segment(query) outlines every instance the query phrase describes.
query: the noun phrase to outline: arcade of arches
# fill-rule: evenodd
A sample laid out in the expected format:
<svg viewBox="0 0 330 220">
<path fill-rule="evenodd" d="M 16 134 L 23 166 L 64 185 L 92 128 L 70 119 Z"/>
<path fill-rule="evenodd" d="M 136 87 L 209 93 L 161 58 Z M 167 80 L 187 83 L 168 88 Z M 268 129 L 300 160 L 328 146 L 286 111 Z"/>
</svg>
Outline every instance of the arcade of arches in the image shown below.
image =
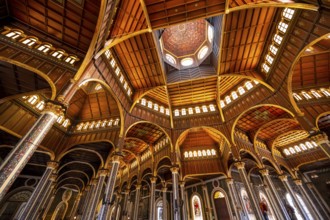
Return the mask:
<svg viewBox="0 0 330 220">
<path fill-rule="evenodd" d="M 289 219 L 315 220 L 330 219 L 330 101 L 330 3 L 326 0 L 275 0 L 259 1 L 217 0 L 13 0 L 0 2 L 0 220 L 18 219 L 23 220 L 97 219 L 134 220 L 226 220 L 230 219 L 285 220 Z"/>
</svg>

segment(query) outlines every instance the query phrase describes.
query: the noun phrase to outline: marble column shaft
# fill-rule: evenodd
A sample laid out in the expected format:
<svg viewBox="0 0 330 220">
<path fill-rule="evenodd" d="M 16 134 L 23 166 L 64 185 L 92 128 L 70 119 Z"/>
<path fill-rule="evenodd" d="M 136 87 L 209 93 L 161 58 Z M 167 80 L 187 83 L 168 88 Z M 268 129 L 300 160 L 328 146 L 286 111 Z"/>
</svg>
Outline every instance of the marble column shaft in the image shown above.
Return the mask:
<svg viewBox="0 0 330 220">
<path fill-rule="evenodd" d="M 126 189 L 124 193 L 124 200 L 122 212 L 122 216 L 126 217 L 123 219 L 127 219 L 128 211 L 128 203 L 127 205 L 128 201 L 129 193 L 130 193 L 129 189 Z"/>
<path fill-rule="evenodd" d="M 276 211 L 276 215 L 278 216 L 278 219 L 289 219 L 288 213 L 287 212 L 282 201 L 279 196 L 277 191 L 269 175 L 269 170 L 265 169 L 259 170 L 263 177 L 263 179 L 268 187 L 270 193 L 270 197 L 274 202 L 274 207 Z"/>
<path fill-rule="evenodd" d="M 42 177 L 39 181 L 37 185 L 29 199 L 19 220 L 26 220 L 33 219 L 33 217 L 38 211 L 39 206 L 40 208 L 42 198 L 45 196 L 45 191 L 46 193 L 49 189 L 51 185 L 49 182 L 51 176 L 53 172 L 57 167 L 57 162 L 47 162 L 47 167 Z"/>
<path fill-rule="evenodd" d="M 187 220 L 187 206 L 186 206 L 187 204 L 185 200 L 185 188 L 184 184 L 185 184 L 184 182 L 180 182 L 180 190 L 182 202 L 183 203 L 182 206 L 182 220 Z"/>
<path fill-rule="evenodd" d="M 141 186 L 139 183 L 136 187 L 135 197 L 134 208 L 133 220 L 137 220 L 138 219 L 139 207 L 140 194 Z"/>
<path fill-rule="evenodd" d="M 59 115 L 64 114 L 61 106 L 48 102 L 45 108 L 42 113 L 38 119 L 29 131 L 21 139 L 16 145 L 3 162 L 0 167 L 0 201 L 1 201 L 15 180 L 27 163 L 34 153 L 37 148 L 45 137 L 56 121 Z"/>
<path fill-rule="evenodd" d="M 204 185 L 203 184 L 202 189 L 204 196 L 206 206 L 208 218 L 206 219 L 211 219 L 209 220 L 213 219 L 213 215 L 211 207 L 210 200 L 208 192 L 207 187 L 208 186 Z"/>
<path fill-rule="evenodd" d="M 319 213 L 318 209 L 314 204 L 309 195 L 306 191 L 302 184 L 302 181 L 297 179 L 293 181 L 297 186 L 299 190 L 301 195 L 309 209 L 310 212 L 314 219 L 323 219 L 321 214 Z"/>
<path fill-rule="evenodd" d="M 95 185 L 92 192 L 90 201 L 89 202 L 88 209 L 86 217 L 86 220 L 93 219 L 94 219 L 96 207 L 97 207 L 102 190 L 105 177 L 106 177 L 107 172 L 108 171 L 103 169 L 99 171 L 99 177 L 95 184 Z"/>
<path fill-rule="evenodd" d="M 167 189 L 168 188 L 164 187 L 162 189 L 162 194 L 163 210 L 163 220 L 167 220 L 167 200 L 166 195 Z"/>
<path fill-rule="evenodd" d="M 298 211 L 302 217 L 303 216 L 305 219 L 309 219 L 308 218 L 305 212 L 304 213 L 304 209 L 298 199 L 295 192 L 293 190 L 288 180 L 286 175 L 281 175 L 279 177 L 283 183 L 288 192 L 291 196 L 292 200 L 293 198 L 294 205 L 298 210 Z"/>
<path fill-rule="evenodd" d="M 240 204 L 237 197 L 236 193 L 234 191 L 234 183 L 233 179 L 229 178 L 225 180 L 226 181 L 228 188 L 230 200 L 231 200 L 234 211 L 235 217 L 237 219 L 241 219 L 243 218 L 240 214 L 239 210 L 243 208 L 238 204 Z"/>
<path fill-rule="evenodd" d="M 155 190 L 157 178 L 156 177 L 152 177 L 150 178 L 151 184 L 150 197 L 149 214 L 149 218 L 150 220 L 154 220 L 156 215 L 155 214 Z"/>
<path fill-rule="evenodd" d="M 172 174 L 172 178 L 173 200 L 174 210 L 173 212 L 174 218 L 172 219 L 176 220 L 180 220 L 180 201 L 178 185 L 178 176 L 179 176 L 178 172 L 179 168 L 177 167 L 172 167 L 171 170 Z"/>
<path fill-rule="evenodd" d="M 115 155 L 112 161 L 112 165 L 109 177 L 107 183 L 106 187 L 105 192 L 103 203 L 100 213 L 98 217 L 98 220 L 106 220 L 110 207 L 110 202 L 112 201 L 114 189 L 115 184 L 118 170 L 120 162 L 120 156 Z"/>
<path fill-rule="evenodd" d="M 245 163 L 243 162 L 236 162 L 235 165 L 237 168 L 242 181 L 244 185 L 248 195 L 251 202 L 252 207 L 255 215 L 257 219 L 264 219 L 260 209 L 259 204 L 254 195 L 254 191 L 252 189 L 247 176 L 245 168 Z"/>
</svg>

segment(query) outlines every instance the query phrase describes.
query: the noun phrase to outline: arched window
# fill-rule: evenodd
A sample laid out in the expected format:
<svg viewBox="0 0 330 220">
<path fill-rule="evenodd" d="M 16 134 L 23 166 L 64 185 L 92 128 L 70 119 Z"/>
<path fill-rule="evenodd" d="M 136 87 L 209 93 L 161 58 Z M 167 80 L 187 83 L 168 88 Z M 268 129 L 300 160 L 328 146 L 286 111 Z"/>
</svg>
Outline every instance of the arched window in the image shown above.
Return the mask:
<svg viewBox="0 0 330 220">
<path fill-rule="evenodd" d="M 308 148 L 311 149 L 313 148 L 313 145 L 309 142 L 307 142 L 305 143 Z"/>
<path fill-rule="evenodd" d="M 296 151 L 297 152 L 301 152 L 301 150 L 298 145 L 295 145 L 294 148 Z"/>
<path fill-rule="evenodd" d="M 248 90 L 252 89 L 253 87 L 252 83 L 249 81 L 245 83 L 245 86 L 247 89 Z"/>
<path fill-rule="evenodd" d="M 193 155 L 192 151 L 189 151 L 189 156 L 190 158 L 194 156 Z"/>
<path fill-rule="evenodd" d="M 114 126 L 118 126 L 119 124 L 119 118 L 117 118 L 114 122 Z"/>
<path fill-rule="evenodd" d="M 110 119 L 108 123 L 108 126 L 112 126 L 113 125 L 113 121 L 115 120 L 111 119 Z"/>
<path fill-rule="evenodd" d="M 184 153 L 184 157 L 187 158 L 188 158 L 189 155 L 187 151 Z"/>
<path fill-rule="evenodd" d="M 291 154 L 297 153 L 296 152 L 293 147 L 290 147 L 289 150 Z"/>
<path fill-rule="evenodd" d="M 214 156 L 216 155 L 216 151 L 213 149 L 211 149 L 211 153 L 213 157 Z"/>
<path fill-rule="evenodd" d="M 84 124 L 82 123 L 81 123 L 78 125 L 77 126 L 76 130 L 80 131 L 82 128 Z"/>
<path fill-rule="evenodd" d="M 193 108 L 191 107 L 188 108 L 188 113 L 191 114 L 193 114 Z"/>
<path fill-rule="evenodd" d="M 210 111 L 215 111 L 215 106 L 212 104 L 209 105 Z"/>
<path fill-rule="evenodd" d="M 43 110 L 45 106 L 45 102 L 44 101 L 40 101 L 42 102 L 39 102 L 36 106 L 37 109 L 41 111 L 42 110 Z"/>
<path fill-rule="evenodd" d="M 206 149 L 208 150 L 205 152 L 207 152 L 207 156 L 211 156 L 211 152 L 210 149 Z"/>
<path fill-rule="evenodd" d="M 143 98 L 141 101 L 141 105 L 145 106 L 146 104 L 146 99 Z"/>
<path fill-rule="evenodd" d="M 195 112 L 198 113 L 202 112 L 200 111 L 200 107 L 196 106 L 195 108 Z"/>
<path fill-rule="evenodd" d="M 197 157 L 197 151 L 193 151 L 193 156 L 196 157 Z"/>
<path fill-rule="evenodd" d="M 164 113 L 165 109 L 164 106 L 160 106 L 160 112 L 163 113 Z"/>
<path fill-rule="evenodd" d="M 77 60 L 78 62 L 78 58 L 76 56 L 72 55 L 70 56 L 68 56 L 65 60 L 65 62 L 69 63 L 73 65 Z"/>
<path fill-rule="evenodd" d="M 28 100 L 28 102 L 32 105 L 36 104 L 36 103 L 39 99 L 40 98 L 36 95 L 31 96 Z"/>
<path fill-rule="evenodd" d="M 315 90 L 311 90 L 312 95 L 316 98 L 321 98 L 321 95 L 316 91 Z"/>
<path fill-rule="evenodd" d="M 41 45 L 36 49 L 38 50 L 45 53 L 48 52 L 51 47 L 51 45 L 47 44 L 43 44 Z"/>
<path fill-rule="evenodd" d="M 230 96 L 226 96 L 225 99 L 225 100 L 227 104 L 231 103 L 231 99 Z"/>
<path fill-rule="evenodd" d="M 60 50 L 56 50 L 58 51 L 54 51 L 51 55 L 56 58 L 60 59 L 64 54 L 64 51 Z"/>
<path fill-rule="evenodd" d="M 64 116 L 59 116 L 57 119 L 57 123 L 61 124 L 63 121 L 64 120 Z"/>
<path fill-rule="evenodd" d="M 179 110 L 177 109 L 175 109 L 174 114 L 174 116 L 179 116 Z"/>
<path fill-rule="evenodd" d="M 154 110 L 157 111 L 159 110 L 159 108 L 158 104 L 155 103 L 154 106 Z"/>
<path fill-rule="evenodd" d="M 89 125 L 89 123 L 88 121 L 85 125 L 84 123 L 83 130 L 87 130 Z"/>
<path fill-rule="evenodd" d="M 201 150 L 198 150 L 198 157 L 201 157 L 202 155 L 202 154 Z"/>
<path fill-rule="evenodd" d="M 308 100 L 312 98 L 307 92 L 303 91 L 300 93 Z"/>
<path fill-rule="evenodd" d="M 209 49 L 208 46 L 203 46 L 198 53 L 198 59 L 200 60 L 204 58 L 208 52 Z"/>
<path fill-rule="evenodd" d="M 237 92 L 235 91 L 234 90 L 231 94 L 231 95 L 233 99 L 234 100 L 238 98 Z"/>
<path fill-rule="evenodd" d="M 148 101 L 148 108 L 152 108 L 153 106 L 153 105 L 152 101 Z"/>
<path fill-rule="evenodd" d="M 308 149 L 306 148 L 305 144 L 302 143 L 298 146 L 300 146 L 301 150 L 303 150 L 303 151 Z"/>
<path fill-rule="evenodd" d="M 239 88 L 238 86 L 238 91 L 240 95 L 243 95 L 245 93 L 245 89 L 241 86 Z"/>
<path fill-rule="evenodd" d="M 209 111 L 208 110 L 208 109 L 206 105 L 203 105 L 202 108 L 202 110 L 204 113 Z"/>
<path fill-rule="evenodd" d="M 206 153 L 206 150 L 202 150 L 202 155 L 204 156 L 208 155 Z"/>
<path fill-rule="evenodd" d="M 29 37 L 25 39 L 21 42 L 24 44 L 30 46 L 34 45 L 36 43 L 37 39 L 32 37 Z"/>
<path fill-rule="evenodd" d="M 330 93 L 327 89 L 321 88 L 320 90 L 326 97 L 330 97 Z"/>
<path fill-rule="evenodd" d="M 181 113 L 182 115 L 186 115 L 186 109 L 184 107 L 182 110 L 181 108 Z"/>
<path fill-rule="evenodd" d="M 163 207 L 163 202 L 164 201 L 160 200 L 156 203 L 156 213 L 157 213 L 156 217 L 157 215 L 156 219 L 159 220 L 163 220 L 163 210 L 164 212 Z"/>
<path fill-rule="evenodd" d="M 291 154 L 289 150 L 288 149 L 284 149 L 284 151 L 283 151 L 286 156 L 290 155 Z"/>
<path fill-rule="evenodd" d="M 222 99 L 220 102 L 220 107 L 223 108 L 225 107 L 225 103 Z"/>
<path fill-rule="evenodd" d="M 64 120 L 64 121 L 62 125 L 65 129 L 66 128 L 69 126 L 70 122 L 70 121 L 71 120 L 68 119 Z"/>
<path fill-rule="evenodd" d="M 202 205 L 200 197 L 197 195 L 193 195 L 191 199 L 192 212 L 193 216 L 193 220 L 203 220 L 203 216 Z"/>
<path fill-rule="evenodd" d="M 20 35 L 21 37 L 22 32 L 17 30 L 13 30 L 11 31 L 4 36 L 8 37 L 12 39 L 15 39 L 19 37 Z"/>
<path fill-rule="evenodd" d="M 297 93 L 293 93 L 293 97 L 298 101 L 302 100 L 301 95 L 300 97 Z"/>
</svg>

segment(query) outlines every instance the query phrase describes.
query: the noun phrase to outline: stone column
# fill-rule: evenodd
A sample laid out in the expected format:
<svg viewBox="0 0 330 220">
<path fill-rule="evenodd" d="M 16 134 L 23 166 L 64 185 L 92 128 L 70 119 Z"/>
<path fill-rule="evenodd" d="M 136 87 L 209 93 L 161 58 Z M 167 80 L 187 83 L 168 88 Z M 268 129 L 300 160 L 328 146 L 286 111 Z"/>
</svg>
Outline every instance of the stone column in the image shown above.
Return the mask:
<svg viewBox="0 0 330 220">
<path fill-rule="evenodd" d="M 298 179 L 294 180 L 294 182 L 297 185 L 301 195 L 309 209 L 310 212 L 314 219 L 322 219 L 322 216 L 318 210 L 318 209 L 314 204 L 308 193 L 306 191 L 302 184 L 302 181 Z"/>
<path fill-rule="evenodd" d="M 204 185 L 203 184 L 202 189 L 204 196 L 206 207 L 206 213 L 208 217 L 206 218 L 209 219 L 211 219 L 209 220 L 213 219 L 212 211 L 211 207 L 210 200 L 208 192 L 207 187 L 208 186 Z"/>
<path fill-rule="evenodd" d="M 288 214 L 280 197 L 269 175 L 269 170 L 267 169 L 261 169 L 259 171 L 263 177 L 263 179 L 268 187 L 271 200 L 275 201 L 274 202 L 274 209 L 276 210 L 275 212 L 279 219 L 289 219 L 289 218 Z"/>
<path fill-rule="evenodd" d="M 63 108 L 59 105 L 55 104 L 49 101 L 42 113 L 38 119 L 32 127 L 22 139 L 18 142 L 14 148 L 4 160 L 0 167 L 0 201 L 1 201 L 15 180 L 27 163 L 37 148 L 45 137 L 56 121 L 59 116 L 63 114 Z"/>
<path fill-rule="evenodd" d="M 151 177 L 150 179 L 151 183 L 150 198 L 149 216 L 149 218 L 150 220 L 154 220 L 155 218 L 155 189 L 156 185 L 157 177 Z"/>
<path fill-rule="evenodd" d="M 165 187 L 162 188 L 162 192 L 163 208 L 163 220 L 167 220 L 167 201 L 166 194 L 167 188 Z"/>
<path fill-rule="evenodd" d="M 187 204 L 185 200 L 185 183 L 184 181 L 180 181 L 180 190 L 182 202 L 182 220 L 187 220 L 187 206 L 186 206 Z"/>
<path fill-rule="evenodd" d="M 56 185 L 55 181 L 56 181 L 57 176 L 58 175 L 54 174 L 50 177 L 50 185 L 48 190 L 41 203 L 40 209 L 41 211 L 40 210 L 40 215 L 41 217 L 44 213 L 50 199 Z M 39 217 L 38 215 L 37 218 Z"/>
<path fill-rule="evenodd" d="M 124 201 L 122 211 L 122 215 L 124 218 L 122 219 L 127 219 L 128 211 L 128 205 L 127 207 L 129 193 L 130 193 L 129 189 L 126 189 L 124 193 Z"/>
<path fill-rule="evenodd" d="M 118 170 L 120 162 L 121 155 L 116 155 L 113 157 L 112 164 L 112 165 L 109 177 L 107 183 L 105 191 L 105 193 L 103 201 L 103 205 L 102 205 L 100 213 L 98 217 L 98 220 L 106 220 L 110 206 L 111 200 L 112 202 L 113 193 L 117 175 Z"/>
<path fill-rule="evenodd" d="M 136 185 L 136 191 L 135 196 L 134 209 L 133 220 L 137 220 L 138 218 L 139 208 L 140 192 L 141 188 L 141 184 L 137 184 L 139 185 Z"/>
<path fill-rule="evenodd" d="M 87 216 L 90 209 L 91 203 L 91 202 L 93 195 L 96 183 L 97 183 L 97 181 L 94 177 L 90 182 L 90 185 L 87 186 L 89 190 L 88 189 L 88 194 L 86 198 L 83 210 L 82 216 L 82 220 L 85 220 Z"/>
<path fill-rule="evenodd" d="M 239 210 L 242 210 L 242 207 L 241 207 L 236 194 L 234 190 L 234 182 L 232 178 L 227 178 L 226 181 L 229 193 L 230 200 L 231 200 L 234 211 L 234 215 L 236 219 L 244 219 L 244 218 Z"/>
<path fill-rule="evenodd" d="M 119 207 L 119 204 L 121 200 L 121 195 L 118 193 L 117 193 L 114 206 L 115 206 L 113 215 L 114 215 L 115 218 L 113 219 L 117 220 L 118 211 Z"/>
<path fill-rule="evenodd" d="M 179 173 L 178 175 L 179 168 L 177 167 L 172 167 L 171 170 L 172 174 L 172 178 L 173 200 L 174 211 L 173 209 L 174 218 L 172 219 L 176 220 L 180 220 L 180 202 L 178 186 L 178 179 Z"/>
<path fill-rule="evenodd" d="M 20 220 L 26 220 L 33 219 L 33 216 L 38 213 L 38 210 L 41 204 L 40 204 L 45 194 L 49 189 L 50 187 L 49 181 L 51 176 L 53 172 L 57 167 L 59 163 L 51 161 L 53 162 L 47 162 L 47 167 L 43 175 L 39 181 L 38 184 L 34 190 L 25 207 L 24 210 L 21 215 Z"/>
<path fill-rule="evenodd" d="M 312 182 L 307 182 L 306 184 L 313 196 L 315 201 L 317 201 L 323 212 L 326 216 L 325 215 L 325 219 L 330 219 L 329 212 L 330 214 L 330 210 L 328 205 L 324 200 L 322 196 L 320 194 L 318 190 L 317 190 Z"/>
<path fill-rule="evenodd" d="M 77 196 L 77 198 L 75 200 L 70 216 L 70 220 L 75 220 L 76 211 L 77 211 L 81 198 L 82 194 L 80 192 Z"/>
<path fill-rule="evenodd" d="M 42 219 L 45 219 L 49 210 L 51 206 L 53 201 L 54 201 L 56 194 L 56 190 L 54 186 L 53 193 L 52 191 L 51 196 L 49 200 L 45 210 L 44 211 L 43 216 L 42 214 Z"/>
<path fill-rule="evenodd" d="M 95 215 L 95 210 L 99 201 L 100 196 L 102 191 L 104 180 L 108 172 L 108 170 L 104 169 L 100 169 L 99 172 L 98 176 L 99 176 L 98 180 L 95 181 L 94 184 L 95 185 L 92 192 L 90 201 L 89 202 L 87 214 L 85 220 L 94 219 Z"/>
<path fill-rule="evenodd" d="M 93 188 L 92 185 L 90 185 L 90 184 L 86 186 L 85 189 L 86 195 L 84 199 L 84 203 L 82 205 L 81 214 L 82 220 L 83 218 L 83 217 L 86 213 L 88 206 L 92 191 Z"/>
<path fill-rule="evenodd" d="M 260 209 L 258 201 L 257 201 L 248 179 L 246 171 L 244 165 L 245 167 L 245 163 L 243 162 L 236 162 L 234 165 L 237 167 L 240 177 L 244 185 L 250 200 L 252 208 L 257 219 L 264 219 Z"/>
<path fill-rule="evenodd" d="M 307 215 L 306 214 L 303 210 L 304 210 L 296 195 L 293 190 L 289 182 L 288 181 L 287 177 L 286 175 L 283 175 L 279 176 L 279 177 L 283 183 L 286 189 L 291 196 L 293 200 L 294 204 L 294 205 L 297 209 L 297 210 L 300 214 L 302 216 L 306 219 L 308 219 Z"/>
<path fill-rule="evenodd" d="M 327 156 L 329 159 L 330 157 L 330 144 L 327 134 L 323 132 L 324 133 L 319 133 L 311 137 L 310 139 L 316 143 L 323 151 Z"/>
</svg>

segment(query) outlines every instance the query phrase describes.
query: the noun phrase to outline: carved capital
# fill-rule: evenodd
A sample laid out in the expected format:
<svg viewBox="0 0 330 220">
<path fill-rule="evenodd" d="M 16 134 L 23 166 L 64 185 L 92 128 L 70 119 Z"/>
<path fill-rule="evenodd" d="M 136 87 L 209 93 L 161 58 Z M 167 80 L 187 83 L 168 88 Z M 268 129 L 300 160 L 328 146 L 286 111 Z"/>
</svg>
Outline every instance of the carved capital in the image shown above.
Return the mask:
<svg viewBox="0 0 330 220">
<path fill-rule="evenodd" d="M 150 179 L 151 183 L 156 183 L 157 179 L 157 177 L 151 177 Z"/>
<path fill-rule="evenodd" d="M 179 169 L 179 167 L 175 166 L 174 166 L 170 168 L 171 172 L 174 173 L 178 173 Z"/>
<path fill-rule="evenodd" d="M 269 170 L 267 169 L 260 169 L 259 171 L 262 175 L 263 176 L 268 176 L 269 174 Z"/>
<path fill-rule="evenodd" d="M 279 178 L 281 181 L 288 181 L 288 179 L 286 175 L 280 175 Z"/>
<path fill-rule="evenodd" d="M 301 186 L 302 184 L 302 180 L 298 179 L 295 179 L 294 182 L 297 186 Z"/>
<path fill-rule="evenodd" d="M 115 163 L 120 163 L 120 161 L 123 157 L 123 156 L 120 152 L 116 152 L 112 158 L 112 162 Z"/>
<path fill-rule="evenodd" d="M 106 176 L 109 172 L 109 170 L 105 169 L 101 169 L 98 171 L 98 175 L 101 177 L 102 176 Z"/>
<path fill-rule="evenodd" d="M 167 188 L 165 187 L 164 187 L 160 190 L 163 192 L 167 192 Z"/>
<path fill-rule="evenodd" d="M 245 167 L 245 163 L 243 162 L 237 162 L 233 164 L 238 168 L 236 169 L 244 169 Z"/>
<path fill-rule="evenodd" d="M 98 181 L 98 179 L 94 178 L 91 180 L 91 185 L 96 185 Z"/>
<path fill-rule="evenodd" d="M 228 184 L 233 184 L 234 182 L 235 181 L 231 178 L 227 178 L 226 181 Z"/>
<path fill-rule="evenodd" d="M 327 143 L 329 142 L 328 137 L 326 134 L 327 133 L 321 132 L 318 133 L 310 137 L 311 141 L 313 141 L 317 144 Z"/>
<path fill-rule="evenodd" d="M 180 181 L 179 183 L 180 187 L 184 188 L 185 184 L 185 181 Z"/>
<path fill-rule="evenodd" d="M 59 104 L 53 103 L 55 102 L 48 101 L 45 106 L 45 107 L 42 112 L 43 113 L 48 113 L 46 112 L 54 114 L 58 117 L 64 115 L 64 113 L 65 109 Z"/>
<path fill-rule="evenodd" d="M 57 174 L 51 174 L 51 175 L 49 179 L 50 181 L 55 182 L 57 178 Z"/>
<path fill-rule="evenodd" d="M 140 190 L 142 185 L 141 184 L 137 184 L 136 187 L 137 190 Z"/>
<path fill-rule="evenodd" d="M 57 169 L 58 165 L 58 162 L 54 161 L 50 161 L 48 162 L 47 163 L 47 168 L 49 168 L 53 170 Z"/>
</svg>

